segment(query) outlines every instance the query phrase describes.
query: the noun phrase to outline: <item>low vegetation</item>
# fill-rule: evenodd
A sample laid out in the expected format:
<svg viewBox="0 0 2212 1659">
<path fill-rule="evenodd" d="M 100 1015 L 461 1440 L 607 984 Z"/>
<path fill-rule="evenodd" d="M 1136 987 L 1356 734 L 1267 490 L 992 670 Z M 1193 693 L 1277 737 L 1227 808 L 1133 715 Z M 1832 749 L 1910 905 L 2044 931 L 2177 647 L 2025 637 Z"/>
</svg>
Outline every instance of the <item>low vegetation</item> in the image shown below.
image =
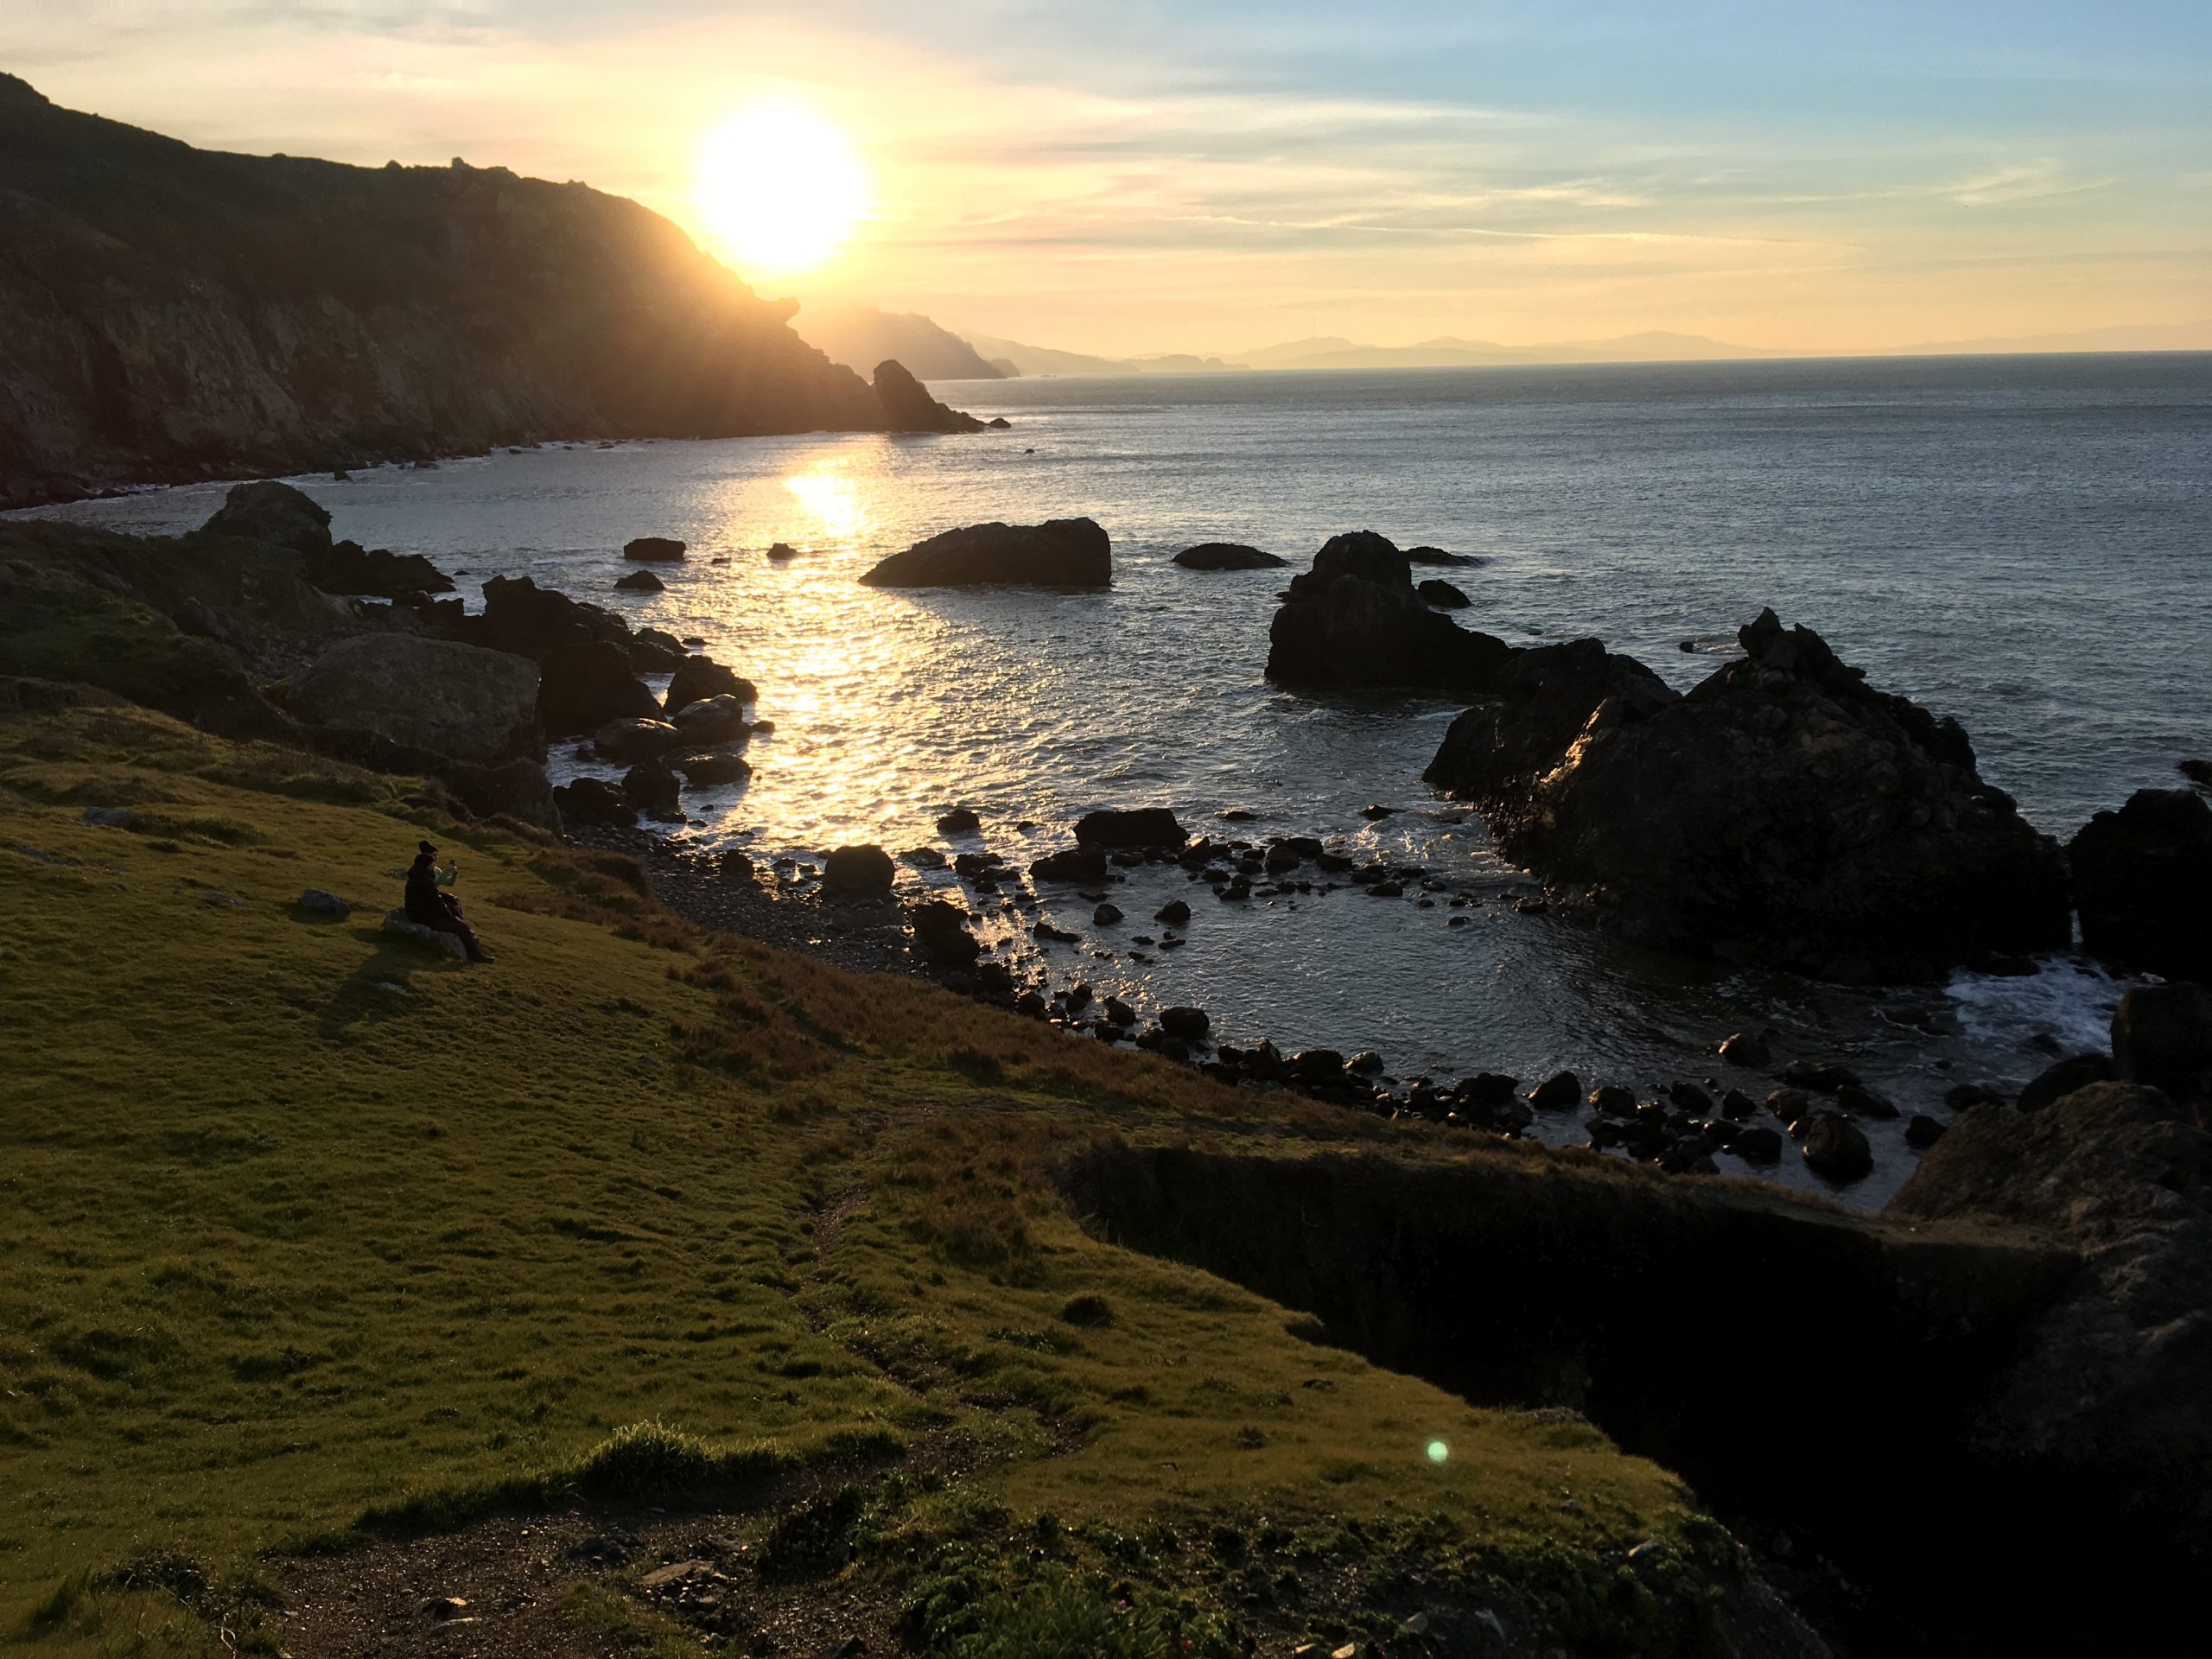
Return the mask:
<svg viewBox="0 0 2212 1659">
<path fill-rule="evenodd" d="M 1319 1107 L 1268 1110 L 1178 1067 L 1084 1044 L 911 981 L 861 977 L 682 924 L 653 905 L 634 866 L 486 826 L 454 827 L 419 788 L 275 748 L 226 743 L 135 708 L 86 706 L 0 723 L 0 1639 L 54 1654 L 274 1649 L 296 1564 L 534 1511 L 695 1508 L 753 1516 L 746 1545 L 762 1587 L 878 1585 L 912 1648 L 974 1659 L 1050 1653 L 1230 1652 L 1236 1618 L 1387 1633 L 1410 1597 L 1490 1585 L 1562 1631 L 1675 1632 L 1621 1553 L 1656 1539 L 1672 1560 L 1725 1562 L 1730 1547 L 1667 1475 L 1582 1426 L 1484 1409 L 1307 1339 L 1287 1310 L 1201 1272 L 1093 1236 L 1058 1196 L 1053 1172 L 1087 1145 L 1171 1138 L 1294 1149 L 1355 1136 L 1414 1157 L 1428 1144 Z M 379 931 L 418 835 L 460 857 L 461 895 L 497 963 L 463 968 Z M 705 1637 L 595 1580 L 573 1593 L 573 1621 L 658 1655 Z M 295 906 L 310 887 L 353 901 L 343 920 Z"/>
</svg>

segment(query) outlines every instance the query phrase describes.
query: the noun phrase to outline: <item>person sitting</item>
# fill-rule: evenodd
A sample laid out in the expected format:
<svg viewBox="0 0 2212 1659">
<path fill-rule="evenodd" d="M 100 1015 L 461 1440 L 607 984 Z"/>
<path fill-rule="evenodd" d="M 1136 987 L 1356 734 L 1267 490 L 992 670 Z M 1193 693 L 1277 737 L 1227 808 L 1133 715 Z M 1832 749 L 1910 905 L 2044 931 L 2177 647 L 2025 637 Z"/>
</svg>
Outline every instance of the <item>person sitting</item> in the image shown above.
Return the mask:
<svg viewBox="0 0 2212 1659">
<path fill-rule="evenodd" d="M 460 903 L 450 894 L 440 890 L 457 881 L 457 863 L 449 858 L 442 868 L 437 864 L 437 849 L 427 840 L 418 842 L 418 855 L 410 866 L 406 878 L 404 907 L 407 918 L 416 925 L 460 938 L 469 962 L 485 963 L 491 960 L 462 917 Z"/>
</svg>

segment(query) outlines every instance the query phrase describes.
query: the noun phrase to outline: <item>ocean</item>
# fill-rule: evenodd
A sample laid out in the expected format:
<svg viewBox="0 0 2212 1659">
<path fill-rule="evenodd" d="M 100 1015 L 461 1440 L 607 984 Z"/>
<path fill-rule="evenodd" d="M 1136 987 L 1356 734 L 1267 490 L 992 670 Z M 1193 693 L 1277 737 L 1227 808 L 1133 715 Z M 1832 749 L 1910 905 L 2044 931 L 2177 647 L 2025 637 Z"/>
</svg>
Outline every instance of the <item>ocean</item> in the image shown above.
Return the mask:
<svg viewBox="0 0 2212 1659">
<path fill-rule="evenodd" d="M 2088 964 L 2056 957 L 2034 976 L 1860 992 L 1655 956 L 1514 906 L 1534 885 L 1494 857 L 1481 823 L 1418 781 L 1456 707 L 1436 700 L 1306 696 L 1264 682 L 1268 626 L 1287 572 L 1189 573 L 1171 556 L 1201 540 L 1245 541 L 1304 563 L 1329 535 L 1362 528 L 1481 558 L 1480 567 L 1441 571 L 1472 600 L 1459 621 L 1518 642 L 1594 636 L 1685 687 L 1713 671 L 1762 606 L 1816 629 L 1872 679 L 1967 726 L 1987 779 L 2061 838 L 2139 787 L 2178 787 L 2177 760 L 2212 753 L 2212 355 L 1812 361 L 938 383 L 937 395 L 1012 429 L 953 438 L 853 435 L 563 447 L 296 482 L 331 509 L 336 535 L 431 557 L 474 600 L 485 577 L 521 574 L 687 636 L 757 682 L 774 735 L 754 741 L 751 783 L 690 796 L 690 839 L 770 857 L 873 840 L 893 850 L 941 843 L 932 820 L 952 804 L 982 813 L 986 842 L 1020 863 L 1067 841 L 1074 817 L 1096 806 L 1172 805 L 1195 834 L 1319 836 L 1353 852 L 1416 865 L 1483 896 L 1466 913 L 1345 891 L 1225 905 L 1174 870 L 1137 870 L 1114 898 L 1131 920 L 1102 930 L 1072 896 L 1040 912 L 1083 942 L 1038 944 L 1022 913 L 971 897 L 1009 962 L 1153 1007 L 1196 1002 L 1229 1041 L 1380 1052 L 1398 1078 L 1504 1071 L 1530 1083 L 1560 1070 L 1648 1091 L 1679 1077 L 1768 1089 L 1713 1058 L 1731 1031 L 1774 1028 L 1781 1057 L 1843 1058 L 1904 1109 L 1947 1117 L 1941 1096 L 1961 1081 L 2015 1088 L 2059 1053 L 2100 1046 L 2121 987 Z M 879 557 L 956 524 L 1092 516 L 1112 535 L 1116 583 L 1104 594 L 873 590 L 855 579 Z M 212 485 L 44 509 L 46 514 L 154 532 L 196 525 L 220 502 Z M 616 594 L 623 541 L 650 533 L 691 544 L 662 594 Z M 1842 1197 L 1878 1204 L 1912 1167 L 1897 1125 L 1873 1124 L 1877 1172 Z M 1166 954 L 1131 943 L 1166 898 L 1196 895 L 1186 947 Z M 1581 1113 L 1540 1122 L 1546 1139 L 1580 1141 Z M 1773 1178 L 1820 1189 L 1790 1153 Z M 910 889 L 952 885 L 950 874 L 904 870 Z M 779 539 L 802 550 L 788 564 L 762 556 Z M 556 775 L 594 769 L 561 750 Z"/>
</svg>

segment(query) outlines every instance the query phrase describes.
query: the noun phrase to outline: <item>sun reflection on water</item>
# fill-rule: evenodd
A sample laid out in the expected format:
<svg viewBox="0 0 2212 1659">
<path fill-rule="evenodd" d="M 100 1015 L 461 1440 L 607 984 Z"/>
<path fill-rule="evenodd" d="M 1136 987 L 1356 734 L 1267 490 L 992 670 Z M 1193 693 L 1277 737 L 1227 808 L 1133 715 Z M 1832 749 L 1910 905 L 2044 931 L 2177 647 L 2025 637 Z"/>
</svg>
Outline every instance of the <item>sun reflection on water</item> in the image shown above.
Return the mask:
<svg viewBox="0 0 2212 1659">
<path fill-rule="evenodd" d="M 818 466 L 809 471 L 787 476 L 783 481 L 784 487 L 814 518 L 829 538 L 842 543 L 852 542 L 866 531 L 869 523 L 868 508 L 853 479 L 842 473 Z"/>
</svg>

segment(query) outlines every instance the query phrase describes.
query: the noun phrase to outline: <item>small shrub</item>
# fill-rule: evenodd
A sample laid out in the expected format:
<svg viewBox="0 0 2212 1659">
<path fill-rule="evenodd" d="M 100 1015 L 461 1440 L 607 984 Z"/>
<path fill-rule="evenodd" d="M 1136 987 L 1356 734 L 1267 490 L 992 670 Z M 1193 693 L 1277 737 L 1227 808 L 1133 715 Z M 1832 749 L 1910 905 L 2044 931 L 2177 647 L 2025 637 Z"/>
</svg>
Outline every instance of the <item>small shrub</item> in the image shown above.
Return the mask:
<svg viewBox="0 0 2212 1659">
<path fill-rule="evenodd" d="M 954 1641 L 945 1651 L 954 1659 L 1171 1659 L 1180 1645 L 1155 1614 L 1136 1609 L 1119 1611 L 1099 1592 L 1065 1576 L 1055 1576 L 1014 1593 L 1002 1592 L 988 1597 L 976 1608 L 973 1630 Z"/>
<path fill-rule="evenodd" d="M 854 1533 L 865 1503 L 859 1489 L 845 1484 L 826 1499 L 801 1506 L 778 1518 L 764 1537 L 755 1560 L 756 1570 L 765 1582 L 791 1582 L 828 1576 L 844 1566 L 855 1552 Z"/>
<path fill-rule="evenodd" d="M 1105 1328 L 1115 1324 L 1115 1316 L 1109 1302 L 1102 1295 L 1086 1293 L 1072 1297 L 1061 1309 L 1059 1318 L 1065 1323 L 1083 1328 Z"/>
</svg>

